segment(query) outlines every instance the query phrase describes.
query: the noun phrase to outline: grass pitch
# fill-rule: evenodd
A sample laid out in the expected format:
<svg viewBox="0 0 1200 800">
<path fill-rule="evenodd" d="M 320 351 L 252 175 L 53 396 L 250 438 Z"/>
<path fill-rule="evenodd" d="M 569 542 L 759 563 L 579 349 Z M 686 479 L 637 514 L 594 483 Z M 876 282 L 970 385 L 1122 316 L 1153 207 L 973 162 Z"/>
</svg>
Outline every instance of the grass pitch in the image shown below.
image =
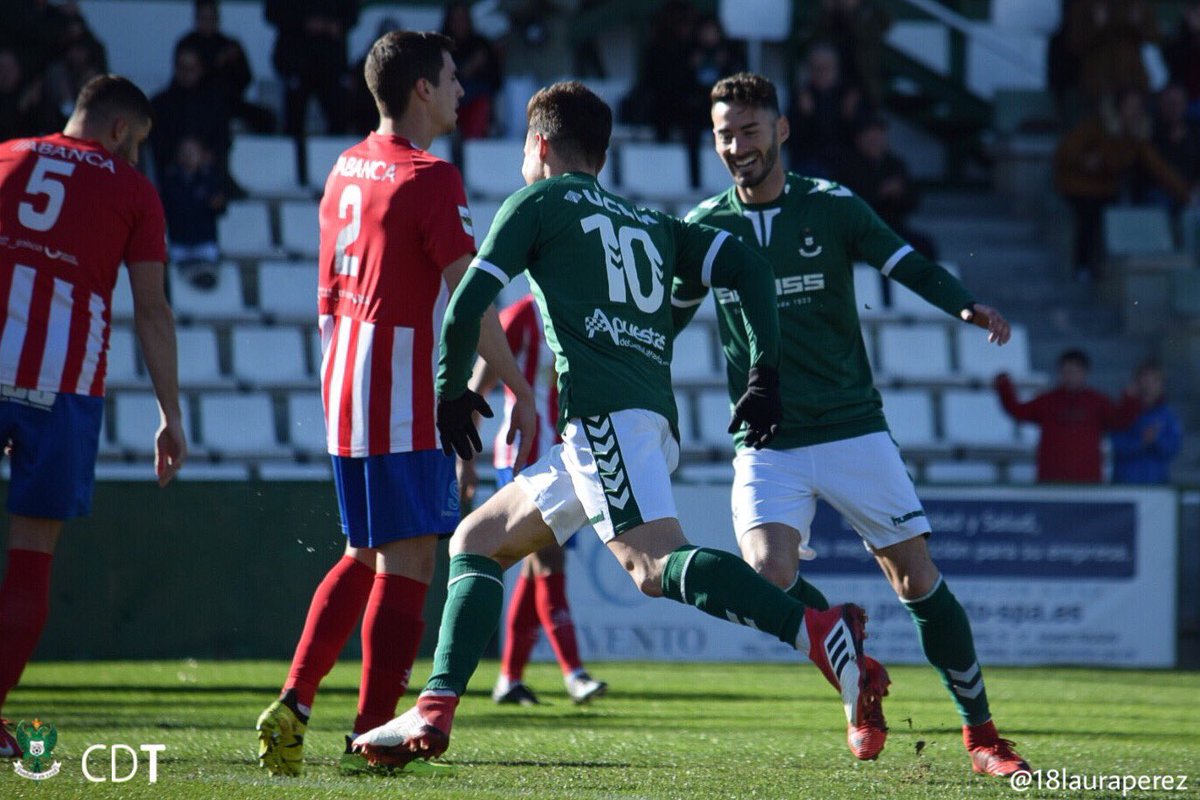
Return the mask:
<svg viewBox="0 0 1200 800">
<path fill-rule="evenodd" d="M 1007 781 L 972 775 L 962 747 L 957 717 L 934 672 L 927 667 L 894 667 L 892 695 L 884 705 L 892 732 L 878 762 L 856 762 L 847 750 L 839 697 L 808 665 L 595 664 L 592 673 L 610 683 L 610 696 L 579 708 L 567 701 L 555 667 L 533 664 L 525 678 L 547 705 L 529 709 L 493 705 L 487 694 L 497 669 L 485 662 L 459 712 L 447 761 L 459 766 L 451 778 L 341 776 L 336 764 L 356 703 L 358 664 L 340 664 L 324 683 L 307 736 L 305 776 L 274 780 L 256 766 L 255 718 L 275 696 L 288 667 L 282 662 L 122 662 L 112 663 L 31 664 L 4 711 L 13 722 L 36 717 L 56 725 L 61 773 L 46 781 L 32 782 L 2 766 L 0 798 L 222 798 L 448 798 L 717 798 L 1014 798 Z M 1200 797 L 1200 729 L 1194 707 L 1200 696 L 1200 672 L 996 668 L 987 670 L 988 690 L 1002 734 L 1013 739 L 1035 768 L 1068 770 L 1076 775 L 1189 775 L 1187 792 L 1131 792 L 1130 797 Z M 158 765 L 158 784 L 149 785 L 144 757 L 138 774 L 126 783 L 89 783 L 82 775 L 80 757 L 90 744 L 166 744 Z M 1121 792 L 1033 790 L 1024 797 L 1121 797 Z M 107 775 L 110 762 L 103 750 L 90 761 L 93 774 Z M 429 673 L 425 661 L 413 671 L 419 680 Z M 124 756 L 117 775 L 129 772 Z"/>
</svg>

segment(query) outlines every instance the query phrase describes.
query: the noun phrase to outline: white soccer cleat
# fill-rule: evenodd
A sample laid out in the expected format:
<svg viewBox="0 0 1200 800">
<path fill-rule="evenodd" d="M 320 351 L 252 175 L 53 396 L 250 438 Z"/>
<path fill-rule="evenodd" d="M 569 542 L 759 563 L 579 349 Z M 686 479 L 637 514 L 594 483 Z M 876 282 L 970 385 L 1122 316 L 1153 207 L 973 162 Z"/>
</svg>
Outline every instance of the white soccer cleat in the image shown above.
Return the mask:
<svg viewBox="0 0 1200 800">
<path fill-rule="evenodd" d="M 584 704 L 605 694 L 608 687 L 606 682 L 594 680 L 586 671 L 580 671 L 564 677 L 564 683 L 568 694 L 575 704 Z"/>
<path fill-rule="evenodd" d="M 364 754 L 371 765 L 382 765 L 396 767 L 403 767 L 416 759 L 427 759 L 436 758 L 445 752 L 449 744 L 449 734 L 436 727 L 414 706 L 396 718 L 355 738 L 353 742 L 353 750 Z"/>
</svg>

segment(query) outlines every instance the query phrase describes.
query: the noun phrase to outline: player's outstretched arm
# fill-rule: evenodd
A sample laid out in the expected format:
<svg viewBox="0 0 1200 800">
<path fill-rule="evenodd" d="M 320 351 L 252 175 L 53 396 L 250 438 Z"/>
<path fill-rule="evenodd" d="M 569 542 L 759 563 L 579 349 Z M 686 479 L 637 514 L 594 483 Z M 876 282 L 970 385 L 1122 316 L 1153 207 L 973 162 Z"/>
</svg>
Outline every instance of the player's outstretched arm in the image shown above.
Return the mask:
<svg viewBox="0 0 1200 800">
<path fill-rule="evenodd" d="M 173 315 L 165 296 L 164 281 L 165 266 L 160 262 L 139 262 L 128 265 L 134 305 L 135 329 L 159 405 L 160 421 L 155 444 L 155 470 L 159 485 L 166 486 L 182 466 L 187 454 L 187 444 L 179 398 L 176 337 Z"/>
</svg>

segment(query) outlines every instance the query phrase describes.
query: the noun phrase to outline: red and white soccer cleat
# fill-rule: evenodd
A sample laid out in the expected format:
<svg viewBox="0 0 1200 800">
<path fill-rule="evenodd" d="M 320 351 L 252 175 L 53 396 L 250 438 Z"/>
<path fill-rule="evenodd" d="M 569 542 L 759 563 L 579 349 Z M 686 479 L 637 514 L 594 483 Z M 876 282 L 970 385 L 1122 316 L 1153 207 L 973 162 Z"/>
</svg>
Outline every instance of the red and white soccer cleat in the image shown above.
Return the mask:
<svg viewBox="0 0 1200 800">
<path fill-rule="evenodd" d="M 1021 771 L 1030 772 L 1030 766 L 1015 750 L 1013 741 L 1000 738 L 993 722 L 988 722 L 973 726 L 963 725 L 963 739 L 971 759 L 974 772 L 993 776 L 1006 777 Z"/>
<path fill-rule="evenodd" d="M 882 710 L 881 698 L 885 695 L 890 681 L 883 666 L 865 657 L 862 643 L 865 636 L 866 614 L 858 605 L 847 604 L 820 611 L 810 608 L 805 613 L 805 624 L 810 644 L 809 657 L 841 695 L 848 723 L 848 743 L 855 756 L 861 759 L 872 759 L 878 756 L 886 740 L 887 729 Z"/>
<path fill-rule="evenodd" d="M 848 723 L 847 743 L 855 757 L 861 760 L 874 760 L 884 748 L 886 742 L 888 730 L 882 707 L 882 698 L 888 694 L 888 688 L 891 682 L 886 669 L 878 662 L 869 656 L 863 655 L 861 663 L 864 676 L 863 687 L 859 702 L 863 712 L 857 724 Z"/>
<path fill-rule="evenodd" d="M 415 706 L 389 722 L 356 737 L 353 742 L 354 751 L 364 754 L 372 766 L 402 767 L 416 759 L 431 759 L 439 757 L 448 749 L 450 738 L 449 730 L 458 698 L 453 695 L 422 695 Z"/>
</svg>

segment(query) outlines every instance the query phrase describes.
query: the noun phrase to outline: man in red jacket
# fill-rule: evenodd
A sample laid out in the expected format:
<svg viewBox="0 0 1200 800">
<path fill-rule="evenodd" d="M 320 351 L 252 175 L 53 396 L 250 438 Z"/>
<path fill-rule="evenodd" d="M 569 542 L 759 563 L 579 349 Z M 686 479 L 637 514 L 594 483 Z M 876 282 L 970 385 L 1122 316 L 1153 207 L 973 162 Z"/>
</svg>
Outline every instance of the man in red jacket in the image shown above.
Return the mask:
<svg viewBox="0 0 1200 800">
<path fill-rule="evenodd" d="M 1072 349 L 1061 354 L 1058 361 L 1059 381 L 1055 388 L 1024 403 L 1019 400 L 1011 379 L 1007 373 L 998 374 L 994 383 L 1003 407 L 1015 420 L 1039 424 L 1041 433 L 1037 451 L 1037 480 L 1043 483 L 1100 483 L 1102 479 L 1101 439 L 1105 432 L 1128 428 L 1137 417 L 1139 409 L 1136 397 L 1128 392 L 1117 405 L 1105 395 L 1087 385 L 1090 361 L 1083 351 Z"/>
</svg>

